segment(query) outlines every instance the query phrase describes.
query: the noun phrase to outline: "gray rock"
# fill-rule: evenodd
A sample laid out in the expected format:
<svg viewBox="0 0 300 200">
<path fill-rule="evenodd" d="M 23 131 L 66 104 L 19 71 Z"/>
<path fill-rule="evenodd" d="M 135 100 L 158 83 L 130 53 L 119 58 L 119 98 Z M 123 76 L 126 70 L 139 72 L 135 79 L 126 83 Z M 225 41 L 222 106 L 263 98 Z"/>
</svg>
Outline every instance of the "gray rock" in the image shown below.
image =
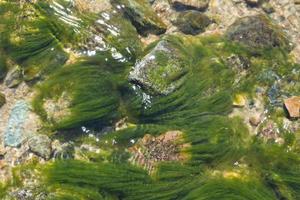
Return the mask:
<svg viewBox="0 0 300 200">
<path fill-rule="evenodd" d="M 228 39 L 239 43 L 249 48 L 254 51 L 260 50 L 264 48 L 268 48 L 279 47 L 287 50 L 291 50 L 291 45 L 284 33 L 280 29 L 280 28 L 271 22 L 267 16 L 261 15 L 256 15 L 254 16 L 249 16 L 241 18 L 234 22 L 227 30 L 226 35 Z"/>
<path fill-rule="evenodd" d="M 49 137 L 45 135 L 36 135 L 29 139 L 28 143 L 30 150 L 39 156 L 47 160 L 50 158 L 52 150 L 51 149 L 51 141 Z"/>
<path fill-rule="evenodd" d="M 277 84 L 273 84 L 275 85 L 272 85 L 270 89 L 269 89 L 267 93 L 269 100 L 271 104 L 280 106 L 282 105 L 282 101 L 278 98 L 281 96 L 281 92 L 279 86 Z"/>
<path fill-rule="evenodd" d="M 182 12 L 178 15 L 176 19 L 173 23 L 182 33 L 193 35 L 196 35 L 200 33 L 205 31 L 205 29 L 211 22 L 211 20 L 204 14 L 198 11 L 191 10 L 193 11 L 186 11 Z"/>
<path fill-rule="evenodd" d="M 18 146 L 22 143 L 23 138 L 22 134 L 23 130 L 23 125 L 26 119 L 29 108 L 27 103 L 24 101 L 18 101 L 14 107 L 11 112 L 6 130 L 4 134 L 4 142 L 5 146 L 19 147 Z"/>
<path fill-rule="evenodd" d="M 32 191 L 28 189 L 20 189 L 16 191 L 11 193 L 10 195 L 14 197 L 19 200 L 32 200 L 34 197 Z"/>
<path fill-rule="evenodd" d="M 180 85 L 182 76 L 186 73 L 186 68 L 184 62 L 184 58 L 178 47 L 166 40 L 161 40 L 147 55 L 138 62 L 136 64 L 133 69 L 130 73 L 129 78 L 130 81 L 142 87 L 143 89 L 152 94 L 163 94 L 167 95 L 176 89 Z"/>
</svg>

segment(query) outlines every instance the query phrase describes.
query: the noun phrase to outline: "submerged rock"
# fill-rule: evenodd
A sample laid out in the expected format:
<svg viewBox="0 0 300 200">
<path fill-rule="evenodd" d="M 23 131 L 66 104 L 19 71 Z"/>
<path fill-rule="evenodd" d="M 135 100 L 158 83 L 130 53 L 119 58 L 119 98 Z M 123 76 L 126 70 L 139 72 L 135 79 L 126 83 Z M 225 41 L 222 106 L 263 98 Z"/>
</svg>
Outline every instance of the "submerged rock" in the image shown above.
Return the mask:
<svg viewBox="0 0 300 200">
<path fill-rule="evenodd" d="M 138 36 L 138 34 L 134 26 L 128 20 L 124 19 L 124 17 L 118 13 L 110 12 L 102 12 L 94 25 L 96 31 L 95 36 L 95 44 L 102 42 L 104 43 L 104 49 L 111 47 L 111 53 L 114 58 L 120 60 L 124 61 L 124 58 L 128 60 L 134 60 L 137 56 L 142 50 L 142 44 Z M 95 49 L 96 51 L 98 47 L 96 45 Z"/>
<path fill-rule="evenodd" d="M 179 14 L 176 19 L 173 23 L 177 26 L 180 31 L 186 34 L 195 35 L 200 34 L 198 33 L 204 32 L 206 27 L 211 23 L 211 20 L 204 14 L 198 11 L 184 11 Z"/>
<path fill-rule="evenodd" d="M 278 84 L 274 83 L 276 84 L 273 84 L 267 92 L 267 95 L 271 104 L 276 105 L 282 106 L 281 105 L 281 101 L 280 96 L 281 98 L 282 93 Z"/>
<path fill-rule="evenodd" d="M 49 137 L 45 135 L 34 135 L 33 137 L 28 140 L 28 145 L 31 151 L 38 155 L 39 156 L 47 160 L 50 158 L 51 154 L 51 141 Z"/>
<path fill-rule="evenodd" d="M 29 110 L 28 104 L 24 101 L 18 101 L 14 107 L 11 112 L 6 130 L 4 134 L 4 142 L 5 146 L 8 146 L 17 147 L 22 143 L 23 139 L 22 132 L 23 134 L 23 125 L 27 117 L 27 114 Z"/>
<path fill-rule="evenodd" d="M 181 78 L 186 72 L 186 67 L 184 63 L 184 59 L 179 49 L 169 41 L 162 40 L 143 58 L 138 62 L 136 64 L 133 69 L 130 73 L 129 78 L 130 81 L 139 85 L 144 89 L 149 92 L 155 94 L 168 94 L 174 91 L 181 83 Z"/>
<path fill-rule="evenodd" d="M 46 112 L 48 120 L 55 121 L 53 122 L 58 122 L 64 118 L 68 116 L 70 116 L 70 107 L 72 99 L 71 98 L 66 92 L 62 92 L 64 93 L 58 98 L 54 99 L 49 99 L 45 100 L 43 106 Z"/>
<path fill-rule="evenodd" d="M 284 100 L 284 104 L 288 112 L 290 117 L 295 118 L 299 118 L 300 116 L 300 98 L 299 96 L 295 96 Z"/>
<path fill-rule="evenodd" d="M 134 164 L 140 165 L 146 169 L 150 172 L 152 171 L 157 163 L 165 161 L 181 161 L 185 160 L 185 156 L 179 151 L 188 144 L 180 144 L 178 143 L 181 138 L 183 134 L 181 131 L 169 131 L 157 137 L 146 134 L 143 138 L 138 140 L 136 144 L 132 147 L 127 150 L 132 154 L 130 161 Z"/>
<path fill-rule="evenodd" d="M 141 35 L 145 36 L 151 33 L 152 34 L 157 34 L 157 35 L 165 33 L 165 32 L 167 28 L 166 26 L 156 14 L 152 9 L 150 3 L 146 0 L 113 0 L 112 2 L 114 3 L 119 10 L 123 10 L 124 11 L 124 15 L 130 20 L 137 30 Z"/>
<path fill-rule="evenodd" d="M 178 10 L 196 10 L 203 11 L 207 8 L 209 4 L 209 0 L 171 0 L 172 3 L 174 8 Z"/>
<path fill-rule="evenodd" d="M 258 49 L 278 47 L 288 50 L 290 50 L 291 46 L 288 40 L 280 29 L 269 20 L 269 18 L 263 15 L 256 15 L 254 16 L 249 16 L 241 18 L 234 22 L 227 30 L 226 35 L 228 39 L 233 41 L 238 42 L 251 49 L 255 51 Z"/>
</svg>

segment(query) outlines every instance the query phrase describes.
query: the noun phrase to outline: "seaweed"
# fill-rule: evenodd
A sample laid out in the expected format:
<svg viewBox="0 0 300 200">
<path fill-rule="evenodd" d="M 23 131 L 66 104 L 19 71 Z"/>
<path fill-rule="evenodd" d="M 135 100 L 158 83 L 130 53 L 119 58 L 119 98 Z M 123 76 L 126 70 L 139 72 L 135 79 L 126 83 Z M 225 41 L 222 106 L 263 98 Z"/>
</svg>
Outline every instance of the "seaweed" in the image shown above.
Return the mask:
<svg viewBox="0 0 300 200">
<path fill-rule="evenodd" d="M 59 137 L 71 134 L 78 144 L 89 140 L 86 135 L 76 138 L 81 127 L 91 129 L 99 141 L 92 143 L 101 150 L 99 154 L 88 153 L 86 161 L 72 159 L 68 160 L 55 160 L 37 168 L 41 175 L 40 183 L 48 194 L 47 199 L 126 199 L 130 200 L 209 199 L 300 199 L 300 182 L 299 157 L 296 146 L 296 137 L 285 135 L 286 143 L 282 145 L 263 141 L 251 135 L 242 118 L 229 116 L 234 108 L 233 103 L 235 95 L 241 93 L 254 98 L 256 87 L 262 87 L 269 91 L 279 80 L 287 81 L 299 79 L 297 74 L 289 75 L 290 71 L 300 68 L 291 62 L 286 50 L 278 48 L 267 49 L 255 54 L 245 47 L 227 40 L 220 36 L 195 36 L 169 35 L 150 45 L 143 51 L 136 30 L 124 19 L 118 13 L 110 18 L 109 23 L 124 28 L 123 32 L 116 36 L 94 20 L 109 18 L 105 14 L 83 16 L 74 10 L 73 14 L 82 20 L 76 20 L 75 27 L 63 21 L 48 1 L 33 3 L 26 3 L 21 10 L 15 1 L 0 3 L 0 16 L 4 19 L 0 22 L 0 49 L 22 68 L 26 80 L 31 80 L 40 74 L 47 77 L 35 86 L 36 95 L 32 103 L 34 111 L 40 116 L 47 132 L 57 132 Z M 149 94 L 146 89 L 128 81 L 128 75 L 134 63 L 153 50 L 162 41 L 168 42 L 175 47 L 177 55 L 180 59 L 171 59 L 162 53 L 157 54 L 159 66 L 149 76 L 153 83 L 163 87 L 176 82 L 176 88 L 167 94 Z M 129 161 L 133 153 L 129 150 L 148 135 L 151 139 L 165 134 L 169 131 L 180 132 L 180 139 L 174 141 L 175 151 L 185 158 L 176 160 L 157 159 L 150 169 Z M 65 65 L 68 55 L 64 49 L 71 47 L 78 50 L 83 46 L 90 36 L 83 29 L 91 30 L 89 25 L 94 25 L 110 47 L 91 56 L 81 56 Z M 116 122 L 126 117 L 127 126 L 119 130 L 115 128 Z M 183 66 L 184 70 L 179 72 L 173 69 L 169 60 Z M 35 13 L 16 18 L 12 13 L 21 13 L 24 9 Z M 284 114 L 271 108 L 270 118 L 278 118 Z M 229 62 L 228 57 L 244 62 L 245 66 L 234 66 L 236 62 Z M 5 31 L 1 25 L 16 27 L 16 32 Z M 1 56 L 0 63 L 5 72 L 7 60 Z M 161 75 L 167 70 L 174 72 L 163 80 Z M 161 152 L 155 152 L 157 156 L 163 157 L 167 153 L 160 147 Z M 102 132 L 107 126 L 111 127 L 111 132 L 107 133 Z M 0 187 L 0 196 L 4 191 L 4 187 Z M 122 57 L 114 56 L 117 51 Z M 84 31 L 80 35 L 75 30 Z M 270 103 L 265 99 L 266 106 Z"/>
<path fill-rule="evenodd" d="M 59 70 L 51 76 L 49 78 L 44 84 L 38 86 L 39 92 L 33 103 L 34 110 L 42 117 L 42 119 L 55 129 L 68 129 L 91 125 L 95 124 L 96 127 L 102 127 L 110 124 L 126 114 L 126 110 L 123 110 L 123 104 L 127 104 L 123 100 L 121 91 L 125 89 L 130 89 L 129 85 L 125 86 L 122 76 L 126 70 L 126 64 L 125 66 L 112 58 L 109 52 L 105 54 L 92 58 L 88 58 L 78 63 L 67 66 Z M 57 116 L 51 115 L 51 107 L 49 113 L 45 108 L 57 103 L 59 101 L 66 106 L 60 108 L 61 115 Z"/>
<path fill-rule="evenodd" d="M 43 75 L 47 74 L 65 63 L 69 56 L 64 51 L 59 41 L 56 37 L 52 29 L 56 25 L 37 12 L 33 5 L 29 4 L 25 4 L 23 8 L 20 8 L 19 4 L 15 2 L 5 2 L 1 4 L 1 15 L 3 19 L 1 23 L 2 28 L 0 32 L 1 36 L 0 46 L 3 51 L 22 67 L 26 81 L 38 78 Z"/>
</svg>

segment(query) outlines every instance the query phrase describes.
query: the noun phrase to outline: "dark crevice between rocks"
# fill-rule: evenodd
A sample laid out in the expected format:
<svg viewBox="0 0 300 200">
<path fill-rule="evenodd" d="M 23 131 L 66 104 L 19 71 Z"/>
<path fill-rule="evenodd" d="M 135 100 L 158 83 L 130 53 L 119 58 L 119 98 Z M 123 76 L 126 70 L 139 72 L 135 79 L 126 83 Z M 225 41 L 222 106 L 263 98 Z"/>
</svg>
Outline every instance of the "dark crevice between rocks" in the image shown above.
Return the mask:
<svg viewBox="0 0 300 200">
<path fill-rule="evenodd" d="M 174 2 L 172 5 L 173 9 L 174 9 L 179 12 L 190 10 L 195 10 L 204 12 L 202 11 L 205 11 L 208 7 L 208 3 L 206 6 L 202 7 L 197 7 L 189 5 L 186 5 L 179 2 Z"/>
</svg>

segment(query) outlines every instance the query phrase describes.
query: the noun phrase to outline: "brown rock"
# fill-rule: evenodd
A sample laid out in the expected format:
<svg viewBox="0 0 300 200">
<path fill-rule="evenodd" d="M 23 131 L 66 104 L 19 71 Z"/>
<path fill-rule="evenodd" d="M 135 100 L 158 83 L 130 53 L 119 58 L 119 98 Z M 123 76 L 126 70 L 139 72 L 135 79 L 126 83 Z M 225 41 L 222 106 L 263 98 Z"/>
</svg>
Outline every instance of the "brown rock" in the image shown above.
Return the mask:
<svg viewBox="0 0 300 200">
<path fill-rule="evenodd" d="M 189 146 L 181 142 L 183 133 L 180 131 L 169 131 L 165 133 L 156 137 L 151 135 L 147 134 L 142 138 L 137 141 L 135 145 L 128 149 L 132 156 L 129 160 L 132 163 L 143 167 L 150 172 L 152 172 L 155 166 L 158 162 L 171 161 L 183 161 L 187 159 L 180 150 Z"/>
<path fill-rule="evenodd" d="M 289 116 L 293 118 L 299 118 L 300 116 L 300 96 L 295 96 L 284 100 L 284 104 L 286 108 L 289 113 Z"/>
</svg>

